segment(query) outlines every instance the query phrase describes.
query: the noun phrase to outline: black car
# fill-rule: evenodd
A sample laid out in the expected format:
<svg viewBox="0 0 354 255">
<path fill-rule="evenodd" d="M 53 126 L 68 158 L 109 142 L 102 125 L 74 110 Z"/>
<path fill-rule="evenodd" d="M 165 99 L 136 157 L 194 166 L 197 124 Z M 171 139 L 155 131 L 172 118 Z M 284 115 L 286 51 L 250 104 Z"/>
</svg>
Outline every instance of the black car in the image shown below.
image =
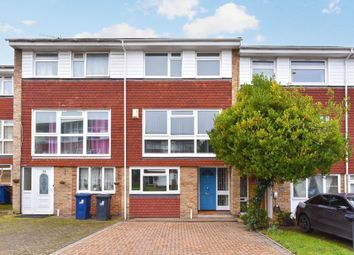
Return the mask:
<svg viewBox="0 0 354 255">
<path fill-rule="evenodd" d="M 352 228 L 351 224 L 344 215 L 353 214 L 354 216 L 354 194 L 319 194 L 304 202 L 300 202 L 296 209 L 296 221 L 298 226 L 305 232 L 309 232 L 314 229 L 348 239 L 352 240 Z"/>
</svg>

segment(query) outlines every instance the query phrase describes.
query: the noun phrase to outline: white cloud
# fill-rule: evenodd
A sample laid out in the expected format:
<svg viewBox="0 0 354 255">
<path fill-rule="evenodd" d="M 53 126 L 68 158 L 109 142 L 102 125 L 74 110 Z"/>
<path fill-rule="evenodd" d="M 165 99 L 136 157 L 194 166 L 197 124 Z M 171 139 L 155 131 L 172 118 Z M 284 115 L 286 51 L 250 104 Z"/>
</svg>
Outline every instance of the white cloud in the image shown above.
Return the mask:
<svg viewBox="0 0 354 255">
<path fill-rule="evenodd" d="M 34 20 L 23 20 L 20 22 L 26 26 L 32 26 L 36 24 L 38 22 Z"/>
<path fill-rule="evenodd" d="M 141 29 L 134 27 L 126 23 L 120 23 L 107 27 L 105 27 L 99 31 L 95 33 L 84 32 L 76 34 L 75 37 L 99 37 L 103 38 L 118 37 L 124 37 L 135 38 L 139 37 L 142 38 L 146 38 L 157 37 L 157 35 L 154 30 L 150 29 L 152 28 Z"/>
<path fill-rule="evenodd" d="M 172 20 L 179 17 L 187 17 L 191 19 L 199 12 L 204 12 L 206 8 L 198 8 L 199 2 L 199 0 L 146 0 L 142 2 L 142 4 L 146 9 L 153 7 L 153 8 L 157 8 L 157 13 L 162 16 L 166 17 L 171 20 Z"/>
<path fill-rule="evenodd" d="M 0 21 L 0 33 L 9 33 L 13 32 L 14 33 L 18 33 L 22 32 L 21 30 L 11 25 L 6 23 L 1 23 Z"/>
<path fill-rule="evenodd" d="M 248 14 L 246 8 L 243 6 L 232 3 L 227 3 L 217 8 L 214 15 L 196 19 L 184 25 L 183 28 L 184 33 L 189 37 L 206 37 L 210 35 L 231 34 L 235 33 L 239 33 L 249 29 L 257 29 L 259 22 L 256 17 Z"/>
<path fill-rule="evenodd" d="M 256 34 L 256 39 L 257 43 L 260 43 L 265 41 L 266 39 L 263 35 L 259 34 L 257 36 Z"/>
<path fill-rule="evenodd" d="M 322 9 L 322 13 L 327 14 L 339 14 L 341 11 L 341 7 L 339 6 L 340 0 L 329 0 L 328 5 L 324 8 Z"/>
</svg>

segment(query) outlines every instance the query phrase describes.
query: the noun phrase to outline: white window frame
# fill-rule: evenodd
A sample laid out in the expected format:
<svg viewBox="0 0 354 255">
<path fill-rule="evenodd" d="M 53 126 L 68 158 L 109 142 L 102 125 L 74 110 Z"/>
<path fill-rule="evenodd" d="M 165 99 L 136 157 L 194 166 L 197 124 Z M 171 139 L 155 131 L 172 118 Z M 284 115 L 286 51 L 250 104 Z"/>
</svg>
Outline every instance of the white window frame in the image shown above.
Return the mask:
<svg viewBox="0 0 354 255">
<path fill-rule="evenodd" d="M 77 79 L 87 78 L 98 77 L 109 77 L 110 75 L 110 60 L 111 62 L 110 52 L 72 52 L 71 65 L 72 65 L 71 76 L 72 78 Z M 87 74 L 87 55 L 94 55 L 96 54 L 107 54 L 108 56 L 108 61 L 107 74 L 97 75 L 91 75 Z M 83 54 L 84 73 L 83 76 L 79 77 L 74 77 L 74 62 L 77 58 L 74 57 L 75 54 Z"/>
<path fill-rule="evenodd" d="M 0 76 L 0 97 L 13 97 L 14 93 L 14 84 L 13 77 L 10 75 L 6 76 L 5 74 L 4 76 Z M 12 94 L 5 94 L 5 82 L 7 81 L 11 81 L 12 85 Z"/>
<path fill-rule="evenodd" d="M 348 188 L 349 186 L 348 191 L 349 189 L 348 193 L 350 193 L 350 185 L 353 184 L 354 184 L 354 174 L 349 174 L 348 179 Z"/>
<path fill-rule="evenodd" d="M 328 78 L 328 67 L 327 60 L 323 59 L 290 59 L 290 80 L 292 85 L 323 85 L 327 84 Z M 293 79 L 292 72 L 293 74 L 293 69 L 298 69 L 317 70 L 324 70 L 325 74 L 325 81 L 323 82 L 294 82 Z M 324 62 L 324 66 L 303 66 L 293 67 L 292 63 L 293 61 L 314 62 L 320 62 L 318 61 Z"/>
<path fill-rule="evenodd" d="M 196 78 L 221 78 L 222 76 L 222 65 L 221 52 L 196 52 L 196 56 L 195 67 Z M 201 60 L 207 61 L 218 60 L 219 62 L 219 75 L 198 75 L 198 61 L 200 61 Z M 219 54 L 219 56 L 199 56 L 197 55 L 201 53 L 202 54 L 209 54 L 207 53 L 214 54 Z"/>
<path fill-rule="evenodd" d="M 36 52 L 34 56 L 34 62 L 33 60 L 34 65 L 33 72 L 34 70 L 34 74 L 33 76 L 37 78 L 57 78 L 59 75 L 59 53 L 57 52 Z M 36 63 L 39 62 L 57 62 L 57 75 L 36 75 L 37 71 L 37 67 Z M 51 59 L 38 59 L 37 54 L 57 54 L 57 56 L 55 59 L 54 57 Z"/>
<path fill-rule="evenodd" d="M 112 143 L 111 128 L 111 110 L 89 110 L 67 109 L 64 110 L 32 110 L 32 134 L 31 155 L 34 157 L 59 157 L 68 158 L 66 157 L 75 158 L 111 158 L 111 147 Z M 75 111 L 82 112 L 83 124 L 83 134 L 61 134 L 61 126 L 62 112 L 67 112 L 69 111 Z M 36 133 L 36 114 L 39 112 L 56 112 L 56 133 Z M 108 113 L 108 133 L 88 133 L 88 112 L 99 112 Z M 81 136 L 83 137 L 83 154 L 61 154 L 61 137 L 68 137 L 73 135 L 74 137 Z M 87 138 L 90 137 L 99 137 L 97 136 L 109 137 L 109 154 L 87 154 Z M 57 137 L 57 154 L 35 154 L 35 137 L 49 137 Z M 64 118 L 66 119 L 71 118 L 66 115 Z M 75 119 L 78 117 L 71 117 Z"/>
<path fill-rule="evenodd" d="M 301 201 L 309 199 L 308 194 L 308 186 L 309 178 L 306 178 L 305 188 L 306 188 L 305 192 L 306 196 L 304 197 L 294 197 L 294 192 L 293 187 L 294 189 L 294 183 L 291 183 L 290 187 L 291 189 L 291 199 L 296 200 L 301 200 Z M 329 174 L 328 176 L 337 176 L 338 178 L 338 193 L 341 193 L 341 175 L 339 174 Z M 326 193 L 326 178 L 327 176 L 322 176 L 322 184 L 323 190 L 319 192 L 321 193 Z"/>
<path fill-rule="evenodd" d="M 216 157 L 215 153 L 197 153 L 197 140 L 210 140 L 210 137 L 206 134 L 198 134 L 198 112 L 209 111 L 216 111 L 221 112 L 221 109 L 143 109 L 142 128 L 142 153 L 143 157 L 212 157 Z M 192 111 L 193 115 L 194 121 L 194 134 L 190 135 L 171 135 L 171 117 L 173 111 Z M 145 120 L 147 111 L 167 111 L 167 134 L 145 134 Z M 145 153 L 145 140 L 168 140 L 168 153 Z M 171 153 L 171 140 L 194 140 L 194 153 Z M 185 115 L 180 115 L 180 117 L 185 117 Z"/>
<path fill-rule="evenodd" d="M 12 165 L 10 164 L 0 164 L 0 182 L 2 179 L 3 173 L 4 171 L 8 171 L 12 172 Z M 9 184 L 12 184 L 12 175 L 10 172 L 10 180 Z M 7 167 L 4 166 L 9 166 Z"/>
<path fill-rule="evenodd" d="M 273 62 L 273 75 L 275 78 L 277 74 L 276 71 L 276 60 L 274 59 L 252 59 L 251 62 L 251 70 L 252 78 L 254 74 L 255 76 L 254 70 L 256 67 L 262 69 L 270 69 L 269 66 L 265 65 L 260 65 L 256 66 L 255 67 L 254 62 L 271 62 L 269 61 Z"/>
<path fill-rule="evenodd" d="M 102 191 L 92 191 L 90 190 L 91 186 L 91 169 L 96 167 L 79 166 L 81 167 L 77 167 L 77 171 L 76 192 L 79 193 L 99 194 L 115 194 L 116 190 L 116 168 L 114 167 L 98 167 L 96 168 L 101 168 L 102 172 L 102 178 L 101 182 L 102 186 Z M 79 176 L 80 168 L 87 168 L 88 170 L 88 189 L 86 190 L 79 190 Z M 105 169 L 113 169 L 113 190 L 104 190 L 104 185 Z"/>
<path fill-rule="evenodd" d="M 183 64 L 182 53 L 180 52 L 144 52 L 144 78 L 169 78 L 178 79 L 182 78 L 182 74 L 181 72 L 181 76 L 171 76 L 171 60 L 181 60 L 181 69 Z M 167 54 L 167 75 L 155 76 L 157 75 L 146 75 L 146 54 Z M 172 54 L 180 54 L 180 56 L 172 56 Z"/>
<path fill-rule="evenodd" d="M 12 147 L 13 145 L 13 139 L 5 139 L 4 136 L 4 132 L 5 126 L 8 127 L 14 126 L 13 121 L 14 120 L 0 120 L 0 124 L 1 124 L 0 128 L 2 129 L 1 131 L 0 138 L 0 142 L 1 142 L 0 146 L 2 146 L 0 155 L 3 156 L 12 156 L 13 154 L 14 153 L 10 154 L 6 153 L 6 155 L 4 151 L 5 146 L 5 142 L 12 142 Z M 13 134 L 12 135 L 13 137 Z"/>
<path fill-rule="evenodd" d="M 180 172 L 180 167 L 130 167 L 129 170 L 129 186 L 130 184 L 129 193 L 132 194 L 145 194 L 149 195 L 154 194 L 180 194 L 180 176 L 181 170 Z M 166 191 L 143 191 L 143 177 L 146 176 L 166 176 Z M 178 176 L 178 190 L 169 190 L 169 171 L 170 169 L 177 170 Z M 140 170 L 140 190 L 132 190 L 132 171 L 135 170 Z M 145 175 L 144 170 L 165 170 L 165 173 L 161 174 L 161 173 L 146 174 Z"/>
</svg>

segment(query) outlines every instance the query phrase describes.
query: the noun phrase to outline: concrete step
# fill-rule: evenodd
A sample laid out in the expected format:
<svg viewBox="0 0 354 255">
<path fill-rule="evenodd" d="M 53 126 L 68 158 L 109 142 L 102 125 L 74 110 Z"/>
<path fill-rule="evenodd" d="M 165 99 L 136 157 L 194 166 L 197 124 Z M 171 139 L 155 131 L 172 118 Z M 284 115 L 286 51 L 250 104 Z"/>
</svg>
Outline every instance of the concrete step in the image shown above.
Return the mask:
<svg viewBox="0 0 354 255">
<path fill-rule="evenodd" d="M 7 215 L 12 215 L 13 213 L 13 211 L 11 210 L 1 210 L 0 212 L 0 216 Z"/>
</svg>

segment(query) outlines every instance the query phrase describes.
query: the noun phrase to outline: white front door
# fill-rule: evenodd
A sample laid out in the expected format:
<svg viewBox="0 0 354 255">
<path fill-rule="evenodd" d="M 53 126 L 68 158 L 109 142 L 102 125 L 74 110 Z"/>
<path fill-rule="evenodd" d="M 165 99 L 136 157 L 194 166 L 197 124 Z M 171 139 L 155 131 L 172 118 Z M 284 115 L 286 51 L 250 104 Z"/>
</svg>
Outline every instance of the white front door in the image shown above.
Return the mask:
<svg viewBox="0 0 354 255">
<path fill-rule="evenodd" d="M 54 171 L 53 167 L 24 167 L 22 170 L 22 214 L 54 214 Z"/>
<path fill-rule="evenodd" d="M 273 218 L 273 193 L 272 188 L 269 187 L 267 190 L 267 208 L 268 216 L 269 218 Z"/>
</svg>

